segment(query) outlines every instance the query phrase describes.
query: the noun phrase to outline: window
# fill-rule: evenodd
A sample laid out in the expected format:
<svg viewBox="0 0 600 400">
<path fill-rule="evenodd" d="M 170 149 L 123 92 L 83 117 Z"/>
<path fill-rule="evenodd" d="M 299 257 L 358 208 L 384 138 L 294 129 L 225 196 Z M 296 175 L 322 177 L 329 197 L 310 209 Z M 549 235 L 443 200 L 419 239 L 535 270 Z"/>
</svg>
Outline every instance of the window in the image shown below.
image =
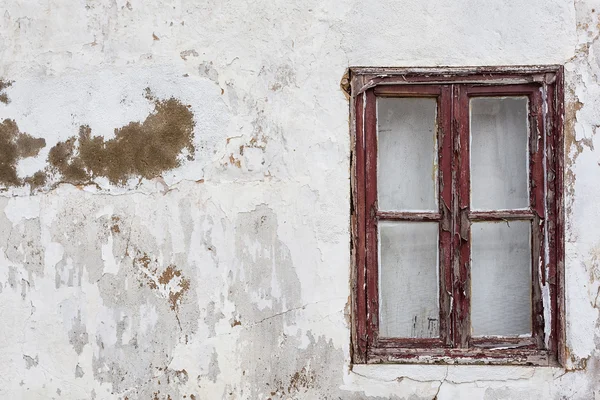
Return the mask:
<svg viewBox="0 0 600 400">
<path fill-rule="evenodd" d="M 353 361 L 357 363 L 403 362 L 556 365 L 564 357 L 563 297 L 562 122 L 563 108 L 562 67 L 450 68 L 438 69 L 352 68 L 350 78 L 353 149 L 352 161 L 353 339 Z"/>
</svg>

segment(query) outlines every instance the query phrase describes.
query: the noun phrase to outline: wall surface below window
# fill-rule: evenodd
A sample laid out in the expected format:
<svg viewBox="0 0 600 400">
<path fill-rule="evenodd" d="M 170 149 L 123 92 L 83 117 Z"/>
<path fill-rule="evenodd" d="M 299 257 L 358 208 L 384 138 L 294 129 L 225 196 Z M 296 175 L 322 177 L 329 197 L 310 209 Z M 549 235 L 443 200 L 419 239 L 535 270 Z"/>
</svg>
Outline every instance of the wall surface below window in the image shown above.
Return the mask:
<svg viewBox="0 0 600 400">
<path fill-rule="evenodd" d="M 309 0 L 305 1 L 79 0 L 0 0 L 0 399 L 487 399 L 600 399 L 600 134 L 600 1 L 584 0 L 479 1 Z M 339 82 L 348 66 L 528 65 L 565 64 L 565 163 L 567 368 L 398 365 L 350 366 L 350 169 L 349 104 Z"/>
</svg>

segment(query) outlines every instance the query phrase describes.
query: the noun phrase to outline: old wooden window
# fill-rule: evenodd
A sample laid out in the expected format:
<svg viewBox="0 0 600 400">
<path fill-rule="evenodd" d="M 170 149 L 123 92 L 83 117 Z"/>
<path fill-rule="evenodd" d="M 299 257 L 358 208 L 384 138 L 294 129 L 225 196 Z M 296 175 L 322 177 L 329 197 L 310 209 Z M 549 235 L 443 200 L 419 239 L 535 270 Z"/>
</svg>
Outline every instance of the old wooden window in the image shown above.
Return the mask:
<svg viewBox="0 0 600 400">
<path fill-rule="evenodd" d="M 353 143 L 352 225 L 353 231 L 353 360 L 357 363 L 401 362 L 496 363 L 551 365 L 561 361 L 563 344 L 562 149 L 562 68 L 552 67 L 410 69 L 352 68 L 350 82 Z"/>
</svg>

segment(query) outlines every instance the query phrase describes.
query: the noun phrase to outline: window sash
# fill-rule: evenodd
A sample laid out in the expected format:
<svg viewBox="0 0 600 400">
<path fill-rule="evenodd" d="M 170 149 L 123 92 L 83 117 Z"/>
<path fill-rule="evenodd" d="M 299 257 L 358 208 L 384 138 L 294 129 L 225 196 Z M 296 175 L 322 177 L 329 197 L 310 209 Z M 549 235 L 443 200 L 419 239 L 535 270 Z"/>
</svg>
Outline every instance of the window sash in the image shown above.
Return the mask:
<svg viewBox="0 0 600 400">
<path fill-rule="evenodd" d="M 546 285 L 546 277 L 556 277 L 556 229 L 555 179 L 548 185 L 545 180 L 548 169 L 555 176 L 557 158 L 554 154 L 556 150 L 556 109 L 554 86 L 540 83 L 497 84 L 454 82 L 417 84 L 389 77 L 367 87 L 354 97 L 353 119 L 355 131 L 353 229 L 356 268 L 355 279 L 355 324 L 353 337 L 355 362 L 376 362 L 387 361 L 420 362 L 425 355 L 430 360 L 449 357 L 468 361 L 480 357 L 492 362 L 531 362 L 542 365 L 548 363 L 556 352 L 557 320 L 557 287 L 550 284 L 551 297 L 545 314 L 540 285 Z M 532 337 L 470 337 L 470 223 L 476 221 L 493 221 L 532 220 Z M 379 338 L 378 270 L 377 253 L 377 224 L 379 220 L 394 221 L 439 221 L 439 268 L 440 338 Z M 376 97 L 436 97 L 438 107 L 438 198 L 439 210 L 431 212 L 396 212 L 377 209 L 377 138 L 376 101 Z M 469 99 L 478 96 L 506 96 L 523 95 L 529 98 L 529 123 L 530 135 L 529 170 L 530 208 L 525 210 L 470 211 Z M 549 99 L 544 113 L 542 93 Z M 545 325 L 550 325 L 549 337 L 545 337 Z M 551 320 L 546 324 L 543 319 L 549 315 Z"/>
</svg>

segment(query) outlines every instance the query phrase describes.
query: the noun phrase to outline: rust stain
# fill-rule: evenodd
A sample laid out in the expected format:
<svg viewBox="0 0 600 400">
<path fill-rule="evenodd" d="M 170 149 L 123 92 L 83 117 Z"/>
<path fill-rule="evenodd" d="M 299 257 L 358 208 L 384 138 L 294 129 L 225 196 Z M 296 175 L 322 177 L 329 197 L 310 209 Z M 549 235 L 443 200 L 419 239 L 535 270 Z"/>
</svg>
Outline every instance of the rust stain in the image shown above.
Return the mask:
<svg viewBox="0 0 600 400">
<path fill-rule="evenodd" d="M 344 73 L 341 79 L 340 83 L 340 87 L 344 94 L 347 100 L 350 100 L 351 95 L 350 76 L 350 70 L 347 68 Z"/>
<path fill-rule="evenodd" d="M 159 292 L 161 296 L 168 300 L 171 310 L 177 312 L 182 299 L 186 292 L 190 289 L 191 285 L 190 280 L 183 276 L 182 272 L 174 265 L 169 265 L 165 270 L 160 273 L 157 267 L 153 267 L 157 263 L 157 259 L 153 260 L 145 253 L 134 258 L 134 263 L 142 272 L 142 279 L 150 288 Z"/>
<path fill-rule="evenodd" d="M 182 276 L 180 271 L 176 269 L 174 265 L 169 265 L 167 268 L 161 275 L 158 279 L 158 282 L 164 285 L 168 284 L 174 277 L 178 277 Z"/>
<path fill-rule="evenodd" d="M 133 264 L 139 267 L 145 271 L 146 282 L 151 289 L 158 289 L 158 284 L 157 286 L 156 282 L 150 277 L 156 274 L 157 268 L 151 269 L 150 265 L 152 261 L 148 255 L 145 253 L 138 257 L 134 258 Z"/>
<path fill-rule="evenodd" d="M 119 221 L 120 223 L 120 218 L 116 216 L 112 216 L 111 220 L 112 222 L 111 231 L 114 233 L 121 233 L 120 228 L 118 224 Z"/>
<path fill-rule="evenodd" d="M 20 159 L 37 156 L 39 152 L 46 144 L 45 139 L 41 138 L 35 138 L 26 133 L 21 133 L 15 121 L 10 119 L 5 119 L 0 125 L 0 184 L 7 186 L 21 186 L 27 182 L 38 183 L 45 180 L 45 177 L 37 173 L 34 176 L 23 179 L 19 178 L 17 172 L 17 164 Z"/>
<path fill-rule="evenodd" d="M 12 85 L 13 82 L 0 79 L 0 102 L 6 104 L 8 104 L 10 101 L 6 93 L 3 93 L 4 90 Z"/>
<path fill-rule="evenodd" d="M 227 165 L 227 164 L 235 166 L 238 168 L 242 168 L 241 159 L 240 157 L 244 156 L 245 149 L 254 148 L 260 149 L 264 151 L 266 148 L 267 140 L 264 134 L 262 134 L 262 128 L 259 127 L 257 133 L 250 138 L 246 144 L 242 144 L 235 148 L 234 152 L 230 153 L 229 157 L 224 159 L 222 162 L 222 165 Z M 233 139 L 239 138 L 239 136 L 234 137 L 230 137 L 226 139 L 226 144 L 229 145 Z"/>
<path fill-rule="evenodd" d="M 565 146 L 567 150 L 575 149 L 572 157 L 567 157 L 567 164 L 573 164 L 577 157 L 584 149 L 584 145 L 590 145 L 584 140 L 576 141 L 575 124 L 577 121 L 577 114 L 584 106 L 582 102 L 577 97 L 571 89 L 571 95 L 576 100 L 566 102 L 565 107 L 565 130 L 564 134 L 565 142 Z"/>
<path fill-rule="evenodd" d="M 571 215 L 572 201 L 574 194 L 576 177 L 573 168 L 578 157 L 582 153 L 586 147 L 593 151 L 593 142 L 591 138 L 586 138 L 579 140 L 576 139 L 575 125 L 577 121 L 577 114 L 584 106 L 572 89 L 569 89 L 569 98 L 574 100 L 570 100 L 565 101 L 565 121 L 564 125 L 565 159 L 565 167 L 564 172 L 565 176 L 564 183 L 564 189 L 566 193 L 565 210 L 567 218 Z"/>
<path fill-rule="evenodd" d="M 181 301 L 182 296 L 190 289 L 190 283 L 188 279 L 182 278 L 179 283 L 180 290 L 176 291 L 169 291 L 169 301 L 171 305 L 171 310 L 176 311 L 177 310 Z"/>
<path fill-rule="evenodd" d="M 233 156 L 233 154 L 230 154 L 229 159 L 230 164 L 237 166 L 235 167 L 241 168 L 241 161 Z"/>
<path fill-rule="evenodd" d="M 154 41 L 159 41 L 160 39 L 158 36 L 153 33 L 152 36 Z"/>
<path fill-rule="evenodd" d="M 165 100 L 156 99 L 147 88 L 145 97 L 154 102 L 155 110 L 142 122 L 132 122 L 123 127 L 115 129 L 115 138 L 107 140 L 100 136 L 92 136 L 91 128 L 85 125 L 81 126 L 78 137 L 74 136 L 54 146 L 50 151 L 48 158 L 51 171 L 59 175 L 62 181 L 74 184 L 84 184 L 98 177 L 106 177 L 112 184 L 123 185 L 132 177 L 151 179 L 159 176 L 164 172 L 180 166 L 182 152 L 187 151 L 187 160 L 193 159 L 195 153 L 193 129 L 195 125 L 193 115 L 189 108 L 173 97 Z"/>
<path fill-rule="evenodd" d="M 316 380 L 316 375 L 314 371 L 309 371 L 305 366 L 299 371 L 295 372 L 291 377 L 289 382 L 286 387 L 281 380 L 276 380 L 274 383 L 274 390 L 270 392 L 270 397 L 267 399 L 272 399 L 272 397 L 277 397 L 288 398 L 288 396 L 295 398 L 298 393 L 305 392 L 310 388 L 315 386 Z"/>
</svg>

